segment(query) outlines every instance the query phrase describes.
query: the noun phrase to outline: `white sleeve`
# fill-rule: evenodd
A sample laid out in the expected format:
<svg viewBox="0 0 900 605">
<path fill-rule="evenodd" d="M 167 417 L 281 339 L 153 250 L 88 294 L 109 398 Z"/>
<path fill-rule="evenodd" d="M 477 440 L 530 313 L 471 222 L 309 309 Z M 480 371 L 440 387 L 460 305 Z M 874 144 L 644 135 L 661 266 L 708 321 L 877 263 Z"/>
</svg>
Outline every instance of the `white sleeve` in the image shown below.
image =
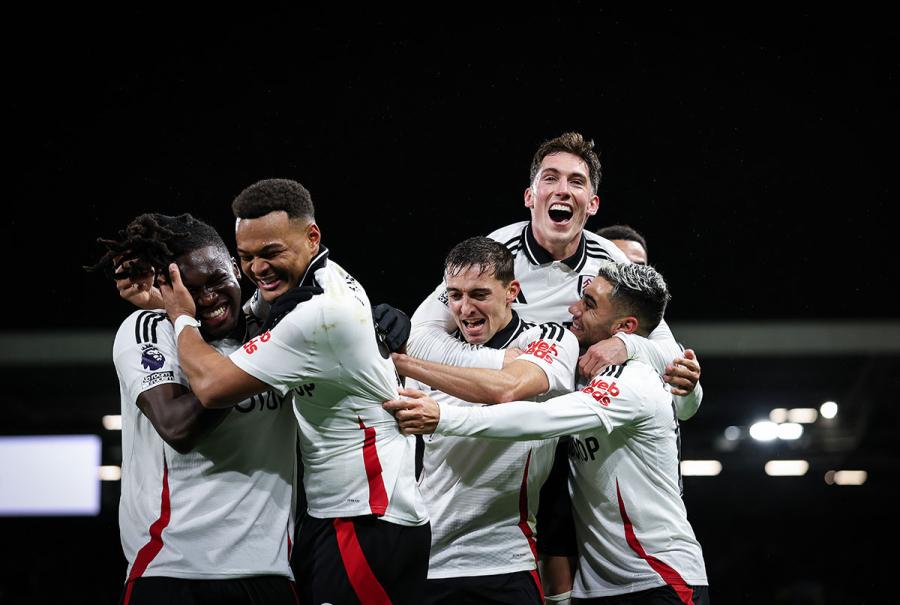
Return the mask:
<svg viewBox="0 0 900 605">
<path fill-rule="evenodd" d="M 410 356 L 429 361 L 460 367 L 477 367 L 491 369 L 501 369 L 504 361 L 504 351 L 468 344 L 455 339 L 449 334 L 456 328 L 447 306 L 446 289 L 442 282 L 418 307 L 411 320 L 412 325 L 407 347 Z"/>
<path fill-rule="evenodd" d="M 289 313 L 272 329 L 245 343 L 229 356 L 232 362 L 244 371 L 274 388 L 283 395 L 302 382 L 317 378 L 334 378 L 339 372 L 339 360 L 331 354 L 327 339 L 322 338 L 324 319 L 324 306 L 314 299 L 308 303 L 302 303 Z"/>
<path fill-rule="evenodd" d="M 188 387 L 189 383 L 180 367 L 174 337 L 174 328 L 162 312 L 137 311 L 124 322 L 117 333 L 113 349 L 114 363 L 121 382 L 127 392 L 132 403 L 136 402 L 140 394 L 159 385 L 167 383 L 176 383 Z"/>
<path fill-rule="evenodd" d="M 552 323 L 538 325 L 523 333 L 516 343 L 525 352 L 516 359 L 527 361 L 536 365 L 546 374 L 549 385 L 548 392 L 556 394 L 569 393 L 574 387 L 575 378 L 579 353 L 579 347 L 577 339 L 570 331 L 558 324 Z"/>
<path fill-rule="evenodd" d="M 598 377 L 580 391 L 564 395 L 542 402 L 514 402 L 495 406 L 473 407 L 441 406 L 441 414 L 435 433 L 445 435 L 479 437 L 503 440 L 522 440 L 543 439 L 595 429 L 602 426 L 608 434 L 618 427 L 632 423 L 646 413 L 646 406 L 640 383 L 624 378 Z"/>
<path fill-rule="evenodd" d="M 682 356 L 683 348 L 678 344 L 664 319 L 651 333 L 648 338 L 633 334 L 616 333 L 615 336 L 624 342 L 628 358 L 638 359 L 651 366 L 661 375 L 665 374 L 665 367 L 676 358 Z M 685 421 L 695 414 L 702 400 L 702 389 L 698 381 L 694 390 L 688 396 L 674 396 L 678 418 Z"/>
</svg>

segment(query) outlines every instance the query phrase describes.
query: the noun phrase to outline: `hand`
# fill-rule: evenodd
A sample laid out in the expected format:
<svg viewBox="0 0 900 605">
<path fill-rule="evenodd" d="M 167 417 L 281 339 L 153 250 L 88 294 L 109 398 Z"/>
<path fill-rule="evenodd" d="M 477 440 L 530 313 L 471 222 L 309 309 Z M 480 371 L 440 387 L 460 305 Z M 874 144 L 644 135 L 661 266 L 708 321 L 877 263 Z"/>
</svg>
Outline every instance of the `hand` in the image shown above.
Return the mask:
<svg viewBox="0 0 900 605">
<path fill-rule="evenodd" d="M 376 332 L 392 353 L 405 351 L 405 347 L 411 331 L 411 322 L 408 316 L 400 310 L 383 303 L 373 307 L 372 311 L 376 326 Z"/>
<path fill-rule="evenodd" d="M 408 355 L 401 353 L 392 353 L 391 358 L 396 368 L 398 373 L 402 376 L 406 376 L 406 369 L 411 359 Z"/>
<path fill-rule="evenodd" d="M 432 399 L 426 396 L 423 392 L 413 389 L 399 389 L 400 399 L 387 401 L 383 404 L 383 408 L 393 413 L 403 434 L 428 434 L 433 433 L 437 426 L 440 418 L 440 406 Z M 407 396 L 411 399 L 402 399 Z"/>
<path fill-rule="evenodd" d="M 520 348 L 512 347 L 505 350 L 504 356 L 504 360 L 503 365 L 505 366 L 520 356 L 523 352 Z"/>
<path fill-rule="evenodd" d="M 627 350 L 623 341 L 618 338 L 612 337 L 596 343 L 589 348 L 579 359 L 578 367 L 582 376 L 588 379 L 592 378 L 607 366 L 612 365 L 620 365 L 627 361 Z"/>
<path fill-rule="evenodd" d="M 700 365 L 695 353 L 692 349 L 685 349 L 683 356 L 675 359 L 672 363 L 667 365 L 665 374 L 663 378 L 666 382 L 670 384 L 674 395 L 683 396 L 690 394 L 695 388 L 699 380 L 701 372 Z"/>
<path fill-rule="evenodd" d="M 169 265 L 170 281 L 165 281 L 160 275 L 160 290 L 164 304 L 169 320 L 174 323 L 177 318 L 182 315 L 195 316 L 196 308 L 193 298 L 183 284 L 177 264 L 173 263 Z"/>
<path fill-rule="evenodd" d="M 122 261 L 122 257 L 115 257 L 113 261 L 115 281 L 118 292 L 121 298 L 141 309 L 147 310 L 163 308 L 164 304 L 160 290 L 154 284 L 156 273 L 152 271 L 138 278 L 131 278 L 125 270 L 134 262 L 130 260 Z"/>
</svg>

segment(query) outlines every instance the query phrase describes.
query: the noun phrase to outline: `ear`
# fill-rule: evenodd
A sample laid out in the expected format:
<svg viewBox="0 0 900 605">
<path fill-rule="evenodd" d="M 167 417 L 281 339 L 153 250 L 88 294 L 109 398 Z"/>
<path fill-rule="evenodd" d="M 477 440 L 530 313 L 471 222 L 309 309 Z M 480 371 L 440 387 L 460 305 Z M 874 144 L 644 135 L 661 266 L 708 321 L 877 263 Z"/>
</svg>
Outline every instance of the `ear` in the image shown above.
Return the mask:
<svg viewBox="0 0 900 605">
<path fill-rule="evenodd" d="M 239 266 L 235 258 L 231 256 L 232 268 L 235 277 L 239 282 L 241 278 L 241 272 L 239 268 Z"/>
<path fill-rule="evenodd" d="M 587 215 L 592 216 L 596 215 L 598 211 L 599 205 L 599 195 L 594 194 L 591 199 L 588 206 L 587 211 Z"/>
<path fill-rule="evenodd" d="M 521 286 L 519 280 L 512 280 L 507 287 L 506 296 L 506 304 L 508 305 L 512 303 L 518 296 L 521 290 Z"/>
<path fill-rule="evenodd" d="M 306 237 L 311 249 L 315 253 L 317 252 L 321 239 L 321 234 L 316 222 L 311 222 L 306 229 Z"/>
<path fill-rule="evenodd" d="M 534 208 L 534 192 L 530 186 L 525 189 L 524 194 L 524 204 L 526 208 Z"/>
<path fill-rule="evenodd" d="M 627 316 L 614 320 L 611 332 L 613 334 L 620 332 L 626 333 L 628 334 L 635 333 L 639 325 L 637 318 L 633 316 Z"/>
</svg>

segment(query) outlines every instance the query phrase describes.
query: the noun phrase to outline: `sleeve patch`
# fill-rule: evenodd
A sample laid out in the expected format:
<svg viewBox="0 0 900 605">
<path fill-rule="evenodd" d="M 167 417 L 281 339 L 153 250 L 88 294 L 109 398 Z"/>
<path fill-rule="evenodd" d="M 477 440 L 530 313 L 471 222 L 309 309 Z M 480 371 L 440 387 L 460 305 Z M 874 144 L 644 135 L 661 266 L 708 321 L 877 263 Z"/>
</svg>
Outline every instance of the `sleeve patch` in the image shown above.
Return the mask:
<svg viewBox="0 0 900 605">
<path fill-rule="evenodd" d="M 600 378 L 595 378 L 581 391 L 590 395 L 601 405 L 605 407 L 609 406 L 611 402 L 611 397 L 615 397 L 619 395 L 620 391 L 615 381 L 609 383 Z"/>
<path fill-rule="evenodd" d="M 142 387 L 147 388 L 163 383 L 170 382 L 174 382 L 174 373 L 171 371 L 166 371 L 164 372 L 155 372 L 147 376 L 142 379 Z"/>
<path fill-rule="evenodd" d="M 559 354 L 555 344 L 548 344 L 544 339 L 531 342 L 523 353 L 528 354 L 543 360 L 548 364 L 552 364 Z"/>
<path fill-rule="evenodd" d="M 165 363 L 165 357 L 157 347 L 153 344 L 148 343 L 141 346 L 141 364 L 143 368 L 153 371 L 161 368 Z"/>
</svg>

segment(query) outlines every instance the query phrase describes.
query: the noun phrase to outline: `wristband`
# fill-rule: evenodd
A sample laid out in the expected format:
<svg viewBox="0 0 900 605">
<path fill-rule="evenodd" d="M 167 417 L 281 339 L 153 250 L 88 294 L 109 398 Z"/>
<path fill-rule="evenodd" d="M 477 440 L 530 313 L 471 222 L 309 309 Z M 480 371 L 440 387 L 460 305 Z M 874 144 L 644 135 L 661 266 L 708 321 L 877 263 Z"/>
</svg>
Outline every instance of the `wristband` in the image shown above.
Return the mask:
<svg viewBox="0 0 900 605">
<path fill-rule="evenodd" d="M 193 317 L 185 314 L 181 315 L 175 320 L 174 325 L 175 341 L 177 342 L 180 334 L 185 327 L 191 326 L 199 329 L 201 325 L 201 322 Z"/>
</svg>

